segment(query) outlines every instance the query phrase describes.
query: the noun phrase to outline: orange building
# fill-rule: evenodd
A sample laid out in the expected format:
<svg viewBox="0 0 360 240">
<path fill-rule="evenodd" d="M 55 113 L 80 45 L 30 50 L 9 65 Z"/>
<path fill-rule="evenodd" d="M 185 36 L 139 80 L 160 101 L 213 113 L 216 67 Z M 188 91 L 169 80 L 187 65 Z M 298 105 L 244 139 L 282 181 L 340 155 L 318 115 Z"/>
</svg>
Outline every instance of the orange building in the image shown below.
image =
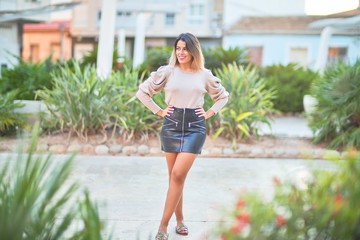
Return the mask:
<svg viewBox="0 0 360 240">
<path fill-rule="evenodd" d="M 35 62 L 44 60 L 52 54 L 52 61 L 65 60 L 69 60 L 72 56 L 72 40 L 70 36 L 70 21 L 54 21 L 52 22 L 47 22 L 35 24 L 24 24 L 23 31 L 23 40 L 22 59 L 25 61 L 31 61 Z"/>
</svg>

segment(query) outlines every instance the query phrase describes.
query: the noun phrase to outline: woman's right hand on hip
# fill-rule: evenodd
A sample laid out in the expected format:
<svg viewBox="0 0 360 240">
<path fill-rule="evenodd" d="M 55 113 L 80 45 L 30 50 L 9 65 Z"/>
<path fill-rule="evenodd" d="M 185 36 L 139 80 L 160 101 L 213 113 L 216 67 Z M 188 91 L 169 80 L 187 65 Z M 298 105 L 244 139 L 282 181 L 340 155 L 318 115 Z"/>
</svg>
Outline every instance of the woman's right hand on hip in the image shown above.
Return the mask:
<svg viewBox="0 0 360 240">
<path fill-rule="evenodd" d="M 175 107 L 168 105 L 170 106 L 167 106 L 163 111 L 162 109 L 157 112 L 157 116 L 158 115 L 162 117 L 169 116 L 172 112 L 173 114 L 174 108 Z"/>
</svg>

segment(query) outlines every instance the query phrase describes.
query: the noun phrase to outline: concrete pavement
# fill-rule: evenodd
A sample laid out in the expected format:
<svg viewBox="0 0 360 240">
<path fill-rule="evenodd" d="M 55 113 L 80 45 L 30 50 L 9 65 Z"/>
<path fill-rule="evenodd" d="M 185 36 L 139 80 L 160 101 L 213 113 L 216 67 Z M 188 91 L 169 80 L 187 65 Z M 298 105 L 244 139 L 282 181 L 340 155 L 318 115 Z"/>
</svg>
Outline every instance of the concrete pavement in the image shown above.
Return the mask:
<svg viewBox="0 0 360 240">
<path fill-rule="evenodd" d="M 167 189 L 167 169 L 164 157 L 116 156 L 99 156 L 77 155 L 75 165 L 71 179 L 79 182 L 82 187 L 89 189 L 91 198 L 99 203 L 100 215 L 107 225 L 107 232 L 113 232 L 114 239 L 129 240 L 141 240 L 154 239 L 161 216 Z M 280 159 L 227 158 L 209 158 L 200 156 L 195 162 L 187 177 L 184 193 L 184 211 L 186 224 L 188 225 L 190 234 L 186 237 L 174 234 L 175 218 L 171 221 L 169 226 L 170 240 L 183 240 L 187 239 L 196 240 L 216 239 L 214 233 L 218 224 L 226 209 L 231 209 L 240 195 L 245 191 L 255 192 L 267 199 L 271 199 L 274 189 L 272 180 L 275 175 L 281 179 L 290 178 L 300 181 L 307 174 L 307 170 L 313 168 L 332 168 L 332 163 L 322 160 Z M 261 126 L 261 135 L 273 135 L 277 137 L 301 137 L 310 138 L 312 135 L 305 118 L 282 117 L 284 118 L 276 118 L 272 125 L 272 130 L 265 125 Z M 54 159 L 59 161 L 65 159 L 68 155 L 54 155 Z M 0 153 L 0 164 L 4 161 L 9 153 Z"/>
<path fill-rule="evenodd" d="M 106 223 L 108 231 L 112 228 L 114 239 L 129 240 L 145 240 L 154 238 L 161 216 L 167 188 L 167 169 L 164 157 L 91 156 L 77 155 L 75 165 L 71 179 L 79 182 L 81 186 L 90 190 L 91 198 L 99 203 L 100 215 Z M 174 232 L 175 222 L 173 217 L 169 227 L 170 240 L 183 240 L 187 239 L 196 240 L 216 239 L 213 234 L 213 227 L 217 225 L 225 210 L 233 207 L 238 196 L 245 191 L 251 191 L 261 194 L 266 199 L 271 199 L 273 192 L 272 178 L 276 176 L 282 179 L 289 177 L 296 179 L 302 177 L 305 170 L 312 168 L 330 168 L 332 163 L 322 160 L 274 159 L 207 158 L 199 156 L 189 173 L 184 190 L 184 210 L 186 223 L 189 228 L 190 234 L 186 237 L 177 236 Z M 55 155 L 54 160 L 61 161 L 67 155 Z M 3 153 L 0 156 L 0 164 L 5 159 L 7 154 Z"/>
<path fill-rule="evenodd" d="M 280 117 L 274 117 L 272 121 L 271 122 L 271 128 L 265 124 L 259 124 L 259 131 L 260 135 L 272 135 L 277 137 L 296 138 L 311 138 L 313 137 L 313 133 L 309 126 L 308 125 L 308 120 L 304 117 L 289 117 L 284 116 Z"/>
</svg>

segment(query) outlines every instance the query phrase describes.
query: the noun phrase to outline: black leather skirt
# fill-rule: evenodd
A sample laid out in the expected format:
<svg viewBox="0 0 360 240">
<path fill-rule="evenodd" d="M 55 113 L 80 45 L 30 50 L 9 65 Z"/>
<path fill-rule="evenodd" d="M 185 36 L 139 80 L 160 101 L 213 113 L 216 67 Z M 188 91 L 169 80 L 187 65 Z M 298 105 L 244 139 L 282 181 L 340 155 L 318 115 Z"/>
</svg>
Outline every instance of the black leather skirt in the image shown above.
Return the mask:
<svg viewBox="0 0 360 240">
<path fill-rule="evenodd" d="M 174 111 L 169 116 L 165 116 L 162 128 L 160 133 L 161 143 L 161 150 L 165 152 L 187 152 L 196 154 L 200 154 L 205 141 L 206 135 L 206 129 L 205 118 L 196 114 L 195 109 L 183 108 L 174 108 Z"/>
</svg>

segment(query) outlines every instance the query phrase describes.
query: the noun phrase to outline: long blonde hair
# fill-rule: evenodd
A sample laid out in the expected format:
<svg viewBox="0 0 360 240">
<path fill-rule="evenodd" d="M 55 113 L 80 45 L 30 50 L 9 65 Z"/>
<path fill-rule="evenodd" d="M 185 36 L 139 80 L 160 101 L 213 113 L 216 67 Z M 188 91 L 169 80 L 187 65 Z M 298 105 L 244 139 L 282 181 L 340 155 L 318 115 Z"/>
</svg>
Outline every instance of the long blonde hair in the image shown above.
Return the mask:
<svg viewBox="0 0 360 240">
<path fill-rule="evenodd" d="M 191 55 L 192 57 L 191 67 L 193 70 L 197 70 L 204 69 L 204 59 L 199 40 L 192 34 L 190 33 L 181 33 L 175 41 L 174 46 L 171 57 L 170 57 L 169 61 L 169 65 L 174 67 L 178 65 L 179 65 L 179 63 L 176 54 L 176 49 L 178 41 L 183 41 L 186 43 L 186 47 Z"/>
</svg>

